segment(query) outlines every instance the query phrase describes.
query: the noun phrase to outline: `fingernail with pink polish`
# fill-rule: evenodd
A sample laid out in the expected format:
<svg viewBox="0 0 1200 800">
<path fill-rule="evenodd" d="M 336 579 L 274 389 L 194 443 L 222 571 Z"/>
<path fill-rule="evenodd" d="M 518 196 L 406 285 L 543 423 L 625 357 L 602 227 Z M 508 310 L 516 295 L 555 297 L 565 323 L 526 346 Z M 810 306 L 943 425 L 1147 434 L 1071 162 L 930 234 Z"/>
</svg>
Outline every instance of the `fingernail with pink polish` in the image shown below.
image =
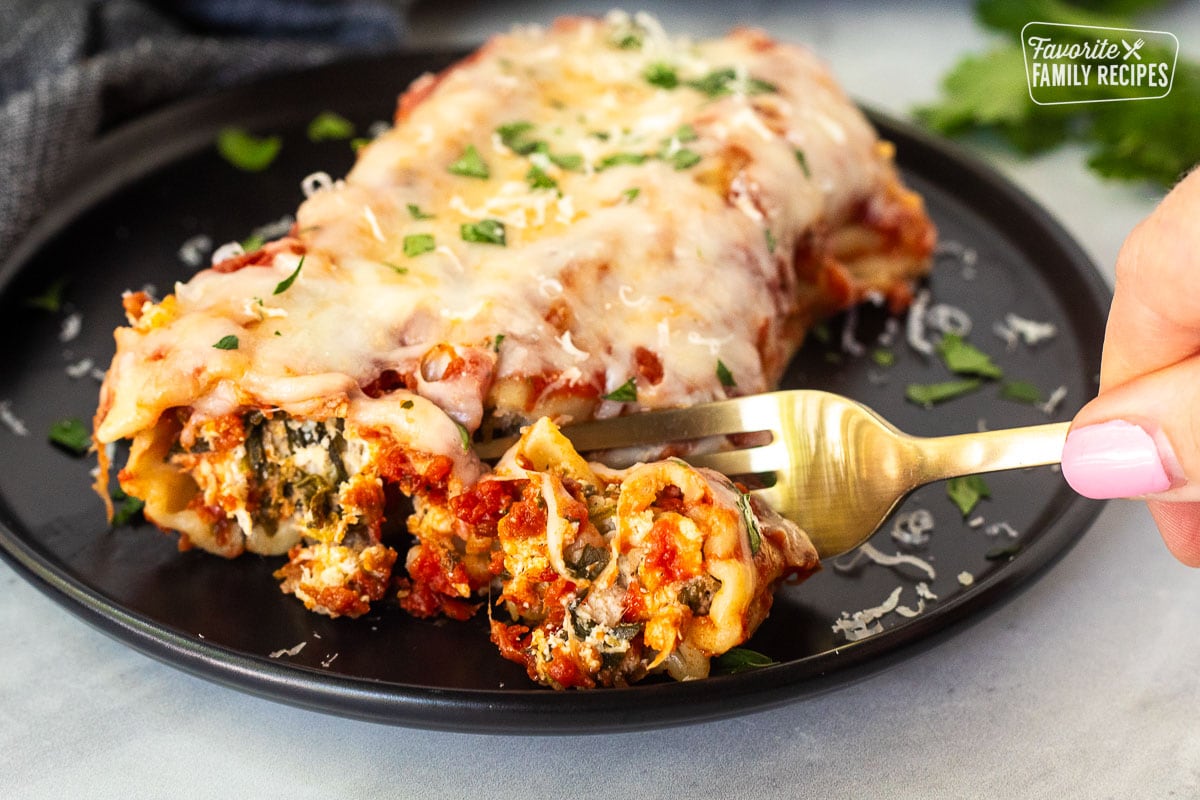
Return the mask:
<svg viewBox="0 0 1200 800">
<path fill-rule="evenodd" d="M 1062 472 L 1070 486 L 1081 495 L 1095 499 L 1127 498 L 1166 491 L 1172 484 L 1154 438 L 1140 426 L 1120 420 L 1074 428 L 1067 437 L 1062 458 Z"/>
</svg>

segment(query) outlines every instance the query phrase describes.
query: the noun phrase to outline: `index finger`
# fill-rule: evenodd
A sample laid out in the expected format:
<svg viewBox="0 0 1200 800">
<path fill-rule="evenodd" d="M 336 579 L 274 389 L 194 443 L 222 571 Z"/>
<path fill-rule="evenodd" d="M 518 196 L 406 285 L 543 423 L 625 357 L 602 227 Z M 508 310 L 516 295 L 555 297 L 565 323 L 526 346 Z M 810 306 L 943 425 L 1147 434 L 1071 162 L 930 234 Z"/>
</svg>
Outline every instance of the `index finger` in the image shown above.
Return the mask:
<svg viewBox="0 0 1200 800">
<path fill-rule="evenodd" d="M 1107 325 L 1101 371 L 1100 391 L 1118 386 L 1131 379 L 1179 362 L 1200 351 L 1200 223 L 1200 170 L 1194 170 L 1169 193 L 1156 210 L 1129 235 L 1118 256 L 1115 292 Z"/>
</svg>

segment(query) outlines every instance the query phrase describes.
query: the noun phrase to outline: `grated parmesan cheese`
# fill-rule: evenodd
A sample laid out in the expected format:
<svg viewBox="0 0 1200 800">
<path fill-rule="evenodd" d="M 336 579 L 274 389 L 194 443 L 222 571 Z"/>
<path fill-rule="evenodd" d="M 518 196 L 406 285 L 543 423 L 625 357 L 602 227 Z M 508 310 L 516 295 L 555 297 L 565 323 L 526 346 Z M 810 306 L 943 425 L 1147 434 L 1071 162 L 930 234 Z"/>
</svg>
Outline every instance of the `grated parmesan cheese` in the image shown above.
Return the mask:
<svg viewBox="0 0 1200 800">
<path fill-rule="evenodd" d="M 4 400 L 0 402 L 0 421 L 15 434 L 21 436 L 27 436 L 29 432 L 23 421 L 12 411 L 10 400 Z"/>
<path fill-rule="evenodd" d="M 198 268 L 203 264 L 204 258 L 213 249 L 213 242 L 210 236 L 203 234 L 198 234 L 184 241 L 180 246 L 178 252 L 179 259 L 187 266 L 193 268 Z"/>
<path fill-rule="evenodd" d="M 911 348 L 926 356 L 932 356 L 934 352 L 934 347 L 927 339 L 925 331 L 925 318 L 931 297 L 928 289 L 921 289 L 917 294 L 910 307 L 906 322 L 906 340 Z"/>
<path fill-rule="evenodd" d="M 987 526 L 984 530 L 985 534 L 989 536 L 997 536 L 1002 533 L 1011 538 L 1016 538 L 1020 535 L 1018 531 L 1013 528 L 1007 521 L 1002 521 Z"/>
<path fill-rule="evenodd" d="M 297 655 L 303 650 L 307 643 L 307 641 L 303 641 L 291 648 L 287 648 L 274 651 L 269 654 L 269 658 L 276 659 L 285 656 L 293 657 Z"/>
<path fill-rule="evenodd" d="M 849 560 L 834 561 L 834 568 L 843 572 L 850 572 L 859 565 L 860 561 L 864 558 L 882 566 L 890 567 L 908 565 L 923 571 L 932 580 L 936 578 L 936 570 L 926 561 L 916 556 L 905 554 L 888 555 L 880 551 L 868 542 L 863 544 L 850 556 Z"/>
<path fill-rule="evenodd" d="M 60 342 L 65 343 L 72 341 L 77 338 L 82 329 L 82 315 L 78 312 L 73 312 L 63 319 L 58 337 Z"/>
<path fill-rule="evenodd" d="M 901 545 L 909 547 L 921 547 L 929 542 L 929 533 L 934 527 L 934 520 L 932 515 L 927 509 L 919 509 L 907 514 L 898 515 L 894 522 L 890 536 Z"/>
</svg>

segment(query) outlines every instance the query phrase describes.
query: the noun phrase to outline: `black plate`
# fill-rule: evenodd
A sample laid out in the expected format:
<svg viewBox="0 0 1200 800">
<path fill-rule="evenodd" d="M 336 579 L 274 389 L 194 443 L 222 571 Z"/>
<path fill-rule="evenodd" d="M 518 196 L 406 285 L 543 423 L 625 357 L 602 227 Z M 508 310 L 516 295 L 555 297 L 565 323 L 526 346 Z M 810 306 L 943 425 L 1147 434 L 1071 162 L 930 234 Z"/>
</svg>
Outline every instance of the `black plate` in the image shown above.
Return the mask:
<svg viewBox="0 0 1200 800">
<path fill-rule="evenodd" d="M 978 507 L 989 523 L 1006 521 L 1020 533 L 1017 552 L 997 559 L 993 551 L 1014 541 L 967 526 L 940 486 L 926 487 L 907 500 L 901 512 L 927 507 L 938 523 L 924 555 L 939 571 L 930 588 L 941 598 L 912 620 L 888 615 L 883 633 L 850 645 L 831 628 L 840 613 L 876 605 L 901 584 L 904 604 L 915 604 L 914 579 L 876 565 L 848 575 L 829 568 L 802 586 L 781 589 L 774 610 L 749 646 L 778 659 L 778 666 L 690 683 L 653 682 L 622 690 L 558 693 L 532 686 L 520 668 L 499 658 L 482 619 L 461 623 L 417 621 L 390 607 L 356 621 L 315 616 L 279 592 L 271 575 L 279 560 L 247 556 L 230 562 L 198 552 L 177 553 L 174 540 L 143 523 L 106 531 L 101 506 L 89 489 L 91 460 L 72 457 L 46 442 L 49 425 L 64 417 L 91 418 L 97 397 L 94 379 L 68 377 L 64 367 L 88 356 L 107 367 L 123 290 L 151 283 L 166 291 L 192 273 L 176 256 L 181 243 L 202 231 L 218 243 L 246 237 L 252 229 L 292 211 L 301 199 L 300 180 L 315 169 L 342 175 L 353 161 L 347 141 L 309 143 L 304 127 L 320 110 L 336 110 L 366 129 L 372 121 L 390 119 L 395 95 L 418 73 L 449 63 L 451 55 L 414 55 L 330 66 L 187 102 L 128 125 L 100 144 L 77 182 L 0 269 L 0 341 L 6 342 L 0 394 L 31 432 L 24 437 L 0 427 L 0 547 L 18 572 L 81 618 L 149 655 L 209 679 L 266 697 L 341 715 L 425 727 L 480 731 L 559 732 L 641 728 L 732 715 L 839 686 L 935 640 L 935 634 L 1003 599 L 1068 548 L 1092 522 L 1101 505 L 1078 498 L 1050 468 L 989 476 L 992 497 Z M 973 269 L 954 256 L 941 256 L 930 285 L 936 300 L 964 308 L 977 323 L 972 340 L 993 354 L 1007 373 L 1049 390 L 1065 384 L 1069 394 L 1052 419 L 1066 419 L 1094 392 L 1108 291 L 1087 258 L 1047 214 L 993 171 L 911 127 L 875 116 L 884 136 L 895 142 L 906 177 L 924 196 L 944 240 L 966 244 L 979 255 Z M 1042 410 L 1001 399 L 996 384 L 930 411 L 903 400 L 905 383 L 944 380 L 948 373 L 900 343 L 888 369 L 815 340 L 795 359 L 786 384 L 824 388 L 861 399 L 908 432 L 928 435 L 1048 421 Z M 284 136 L 281 157 L 263 174 L 240 173 L 221 160 L 212 146 L 217 130 L 230 123 Z M 989 329 L 1008 310 L 1061 327 L 1053 342 L 1008 352 Z M 66 308 L 51 314 L 25 302 L 64 278 Z M 70 312 L 82 314 L 82 334 L 61 343 L 59 326 Z M 881 314 L 865 312 L 858 328 L 868 342 L 884 327 Z M 881 550 L 895 552 L 886 526 L 873 541 Z M 975 576 L 969 589 L 958 582 L 961 571 Z M 304 643 L 296 655 L 269 655 Z"/>
</svg>

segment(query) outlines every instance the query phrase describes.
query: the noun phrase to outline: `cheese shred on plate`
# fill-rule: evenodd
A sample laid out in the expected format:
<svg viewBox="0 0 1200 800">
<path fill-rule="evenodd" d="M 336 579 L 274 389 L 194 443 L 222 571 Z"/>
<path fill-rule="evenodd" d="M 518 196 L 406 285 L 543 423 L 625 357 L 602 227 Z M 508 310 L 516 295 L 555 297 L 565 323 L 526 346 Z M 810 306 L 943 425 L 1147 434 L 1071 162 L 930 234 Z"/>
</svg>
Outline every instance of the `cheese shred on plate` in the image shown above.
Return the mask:
<svg viewBox="0 0 1200 800">
<path fill-rule="evenodd" d="M 359 616 L 390 595 L 416 616 L 468 617 L 477 612 L 495 581 L 527 581 L 502 589 L 509 621 L 492 631 L 503 654 L 528 664 L 535 680 L 557 687 L 626 683 L 657 669 L 687 678 L 706 673 L 707 659 L 745 640 L 765 614 L 778 577 L 812 570 L 795 530 L 773 543 L 768 509 L 746 510 L 736 491 L 717 477 L 656 465 L 648 483 L 594 469 L 596 491 L 616 494 L 617 517 L 598 517 L 575 474 L 544 479 L 536 446 L 501 479 L 472 452 L 473 437 L 517 432 L 541 420 L 558 423 L 680 406 L 773 389 L 811 325 L 870 298 L 901 312 L 930 264 L 936 234 L 919 197 L 903 185 L 887 144 L 810 52 L 746 28 L 706 42 L 671 37 L 649 16 L 614 13 L 603 19 L 565 18 L 547 28 L 521 27 L 492 39 L 469 59 L 416 80 L 400 98 L 392 125 L 358 149 L 355 167 L 340 181 L 315 171 L 301 183 L 306 198 L 293 216 L 258 232 L 272 241 L 220 245 L 205 268 L 161 299 L 129 291 L 94 423 L 101 497 L 108 498 L 108 443 L 131 439 L 129 458 L 117 475 L 123 492 L 144 501 L 146 518 L 190 546 L 231 558 L 246 551 L 288 558 L 277 574 L 282 589 L 321 615 Z M 618 611 L 603 581 L 616 579 L 627 547 L 639 554 L 642 578 L 659 574 L 663 593 Z M 403 557 L 384 536 L 389 494 L 409 494 L 416 512 L 405 521 L 416 542 Z M 518 508 L 535 545 L 510 553 L 499 510 Z M 620 513 L 626 481 L 650 494 L 627 521 Z M 701 511 L 693 498 L 719 498 L 716 508 Z"/>
</svg>

